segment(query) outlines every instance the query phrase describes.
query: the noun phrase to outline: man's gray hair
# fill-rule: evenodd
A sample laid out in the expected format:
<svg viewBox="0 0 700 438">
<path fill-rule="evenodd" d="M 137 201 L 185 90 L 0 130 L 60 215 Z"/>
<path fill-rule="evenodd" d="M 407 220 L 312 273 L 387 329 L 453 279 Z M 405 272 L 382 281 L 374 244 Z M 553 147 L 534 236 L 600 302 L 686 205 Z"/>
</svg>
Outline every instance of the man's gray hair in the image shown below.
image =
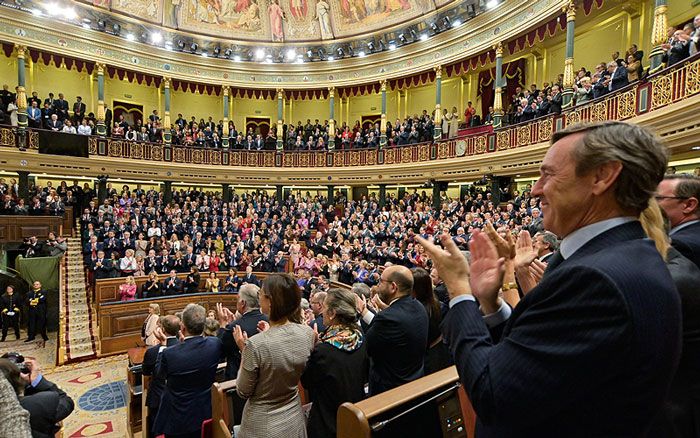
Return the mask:
<svg viewBox="0 0 700 438">
<path fill-rule="evenodd" d="M 185 308 L 182 313 L 182 321 L 189 335 L 194 336 L 200 336 L 203 332 L 205 326 L 206 314 L 206 310 L 201 305 L 190 303 Z"/>
<path fill-rule="evenodd" d="M 672 174 L 664 176 L 664 180 L 679 180 L 675 188 L 674 196 L 687 199 L 690 198 L 694 198 L 700 201 L 700 177 L 687 173 L 683 173 L 679 174 Z M 700 203 L 694 212 L 696 215 L 700 215 Z"/>
<path fill-rule="evenodd" d="M 359 282 L 357 282 L 352 285 L 352 292 L 361 297 L 363 296 L 366 298 L 370 298 L 371 293 L 370 292 L 370 288 L 367 284 Z"/>
<path fill-rule="evenodd" d="M 245 301 L 247 309 L 259 309 L 259 294 L 260 288 L 254 284 L 246 283 L 240 287 L 239 292 L 239 296 L 238 298 Z"/>
<path fill-rule="evenodd" d="M 575 147 L 572 154 L 575 160 L 577 176 L 585 175 L 605 163 L 619 161 L 622 165 L 622 169 L 614 184 L 615 199 L 621 208 L 634 211 L 638 214 L 648 206 L 649 200 L 655 193 L 658 185 L 664 176 L 668 162 L 668 153 L 666 148 L 657 137 L 647 130 L 638 125 L 624 122 L 610 121 L 598 123 L 578 124 L 552 134 L 551 145 L 570 135 L 580 133 L 584 135 Z"/>
<path fill-rule="evenodd" d="M 541 235 L 543 242 L 548 244 L 551 251 L 553 252 L 558 250 L 560 242 L 556 234 L 549 231 L 545 231 L 541 232 L 538 232 L 537 235 Z"/>
</svg>

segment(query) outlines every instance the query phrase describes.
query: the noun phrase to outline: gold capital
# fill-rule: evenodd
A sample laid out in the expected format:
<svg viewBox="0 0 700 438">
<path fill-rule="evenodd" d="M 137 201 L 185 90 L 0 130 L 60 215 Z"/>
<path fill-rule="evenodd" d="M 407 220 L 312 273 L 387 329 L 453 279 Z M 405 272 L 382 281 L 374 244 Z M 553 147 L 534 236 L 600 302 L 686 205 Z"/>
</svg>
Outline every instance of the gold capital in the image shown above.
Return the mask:
<svg viewBox="0 0 700 438">
<path fill-rule="evenodd" d="M 503 55 L 503 47 L 501 42 L 500 41 L 494 46 L 493 47 L 495 50 L 496 57 L 502 57 Z"/>
<path fill-rule="evenodd" d="M 443 66 L 439 65 L 435 67 L 434 66 L 435 76 L 436 74 L 436 79 L 440 79 L 441 77 L 442 71 L 442 67 Z"/>
<path fill-rule="evenodd" d="M 665 5 L 661 5 L 656 7 L 654 13 L 654 19 L 652 31 L 652 45 L 657 46 L 662 44 L 666 42 L 668 29 L 667 6 Z"/>
<path fill-rule="evenodd" d="M 380 82 L 381 91 L 384 92 L 386 91 L 386 79 L 382 79 Z"/>
<path fill-rule="evenodd" d="M 576 16 L 576 7 L 575 0 L 570 0 L 568 4 L 568 5 L 563 8 L 562 7 L 562 12 L 565 12 L 567 17 L 567 22 L 570 21 L 574 21 Z"/>
<path fill-rule="evenodd" d="M 95 64 L 95 66 L 97 71 L 97 75 L 104 75 L 104 71 L 106 67 L 107 66 L 103 63 L 99 63 L 99 62 Z"/>
<path fill-rule="evenodd" d="M 328 88 L 329 94 L 329 98 L 334 98 L 335 92 L 335 87 L 333 86 L 329 87 Z"/>
<path fill-rule="evenodd" d="M 165 89 L 171 88 L 170 87 L 171 81 L 171 78 L 167 77 L 163 77 L 163 85 Z"/>
<path fill-rule="evenodd" d="M 281 100 L 284 96 L 284 92 L 283 88 L 278 88 L 277 91 L 277 98 Z"/>
<path fill-rule="evenodd" d="M 226 85 L 222 86 L 223 96 L 229 96 L 230 92 L 230 86 Z"/>
<path fill-rule="evenodd" d="M 18 44 L 15 44 L 16 52 L 17 50 L 17 55 L 18 59 L 24 59 L 26 54 L 27 48 L 26 46 Z"/>
</svg>

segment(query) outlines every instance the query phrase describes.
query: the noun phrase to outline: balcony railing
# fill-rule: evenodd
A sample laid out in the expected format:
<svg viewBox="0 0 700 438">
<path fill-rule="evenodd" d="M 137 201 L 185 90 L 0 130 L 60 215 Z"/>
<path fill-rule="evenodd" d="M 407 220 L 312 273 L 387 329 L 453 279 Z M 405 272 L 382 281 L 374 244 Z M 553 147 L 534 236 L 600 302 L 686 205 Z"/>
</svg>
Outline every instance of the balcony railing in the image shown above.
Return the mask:
<svg viewBox="0 0 700 438">
<path fill-rule="evenodd" d="M 218 149 L 136 142 L 109 138 L 89 137 L 88 152 L 90 156 L 187 164 L 270 168 L 281 167 L 312 167 L 322 168 L 385 165 L 391 165 L 452 159 L 467 156 L 474 156 L 523 147 L 549 141 L 553 133 L 571 124 L 590 121 L 623 120 L 658 110 L 666 106 L 700 93 L 700 54 L 688 59 L 617 91 L 582 105 L 565 109 L 561 114 L 547 116 L 523 123 L 500 128 L 491 133 L 484 133 L 443 141 L 377 149 L 338 150 L 330 151 L 245 151 L 230 149 Z M 16 147 L 16 134 L 12 128 L 2 127 L 0 131 L 0 147 Z M 38 150 L 39 138 L 37 133 L 29 130 L 28 148 Z"/>
</svg>

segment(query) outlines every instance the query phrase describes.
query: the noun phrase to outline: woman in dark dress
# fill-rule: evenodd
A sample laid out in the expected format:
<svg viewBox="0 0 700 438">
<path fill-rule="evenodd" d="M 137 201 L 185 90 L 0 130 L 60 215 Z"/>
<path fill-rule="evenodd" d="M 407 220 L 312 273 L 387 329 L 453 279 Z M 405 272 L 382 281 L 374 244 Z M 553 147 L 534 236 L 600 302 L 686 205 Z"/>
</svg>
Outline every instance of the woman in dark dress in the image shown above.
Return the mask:
<svg viewBox="0 0 700 438">
<path fill-rule="evenodd" d="M 433 290 L 432 280 L 428 272 L 422 268 L 416 268 L 412 269 L 414 281 L 413 294 L 414 298 L 423 304 L 429 317 L 428 336 L 428 342 L 424 364 L 424 371 L 426 375 L 439 371 L 452 365 L 452 360 L 447 346 L 443 341 L 440 329 L 440 325 L 448 308 L 438 300 Z"/>
<path fill-rule="evenodd" d="M 324 300 L 323 321 L 327 329 L 319 335 L 319 339 L 307 362 L 306 368 L 301 378 L 301 383 L 308 391 L 313 402 L 308 422 L 308 438 L 332 437 L 336 436 L 336 415 L 338 407 L 345 402 L 358 402 L 365 397 L 364 386 L 368 379 L 368 360 L 364 336 L 357 324 L 355 294 L 350 291 L 338 289 L 331 289 Z"/>
</svg>

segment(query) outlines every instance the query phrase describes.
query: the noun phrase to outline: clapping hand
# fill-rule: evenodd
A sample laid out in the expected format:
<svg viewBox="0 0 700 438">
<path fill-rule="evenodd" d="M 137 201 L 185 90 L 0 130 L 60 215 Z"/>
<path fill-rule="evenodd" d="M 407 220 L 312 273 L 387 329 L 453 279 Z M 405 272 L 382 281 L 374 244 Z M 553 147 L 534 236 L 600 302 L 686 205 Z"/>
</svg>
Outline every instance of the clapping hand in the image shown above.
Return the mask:
<svg viewBox="0 0 700 438">
<path fill-rule="evenodd" d="M 535 259 L 529 268 L 531 274 L 536 282 L 537 283 L 541 282 L 543 275 L 548 263 Z"/>
<path fill-rule="evenodd" d="M 416 235 L 416 241 L 424 247 L 427 254 L 429 254 L 440 276 L 443 280 L 451 298 L 465 294 L 472 294 L 469 278 L 470 272 L 469 266 L 465 258 L 459 250 L 454 242 L 448 234 L 441 234 L 440 239 L 444 249 L 437 246 L 432 242 Z"/>
<path fill-rule="evenodd" d="M 233 336 L 236 343 L 238 347 L 241 352 L 244 350 L 246 343 L 248 339 L 247 333 L 243 331 L 239 325 L 235 325 L 233 332 Z"/>
<path fill-rule="evenodd" d="M 505 259 L 501 257 L 491 240 L 483 233 L 476 231 L 473 236 L 470 247 L 471 253 L 471 266 L 470 264 L 471 275 L 469 281 L 473 293 L 478 299 L 484 314 L 488 314 L 496 312 L 500 306 L 499 291 L 503 281 Z M 449 290 L 450 286 L 445 282 Z"/>
<path fill-rule="evenodd" d="M 361 315 L 364 315 L 364 313 L 367 309 L 367 301 L 365 297 L 363 296 L 358 296 L 360 295 L 356 296 L 356 305 L 357 313 Z"/>
<path fill-rule="evenodd" d="M 270 324 L 266 321 L 259 321 L 257 325 L 257 328 L 258 332 L 263 332 L 267 331 L 270 327 Z"/>
<path fill-rule="evenodd" d="M 221 327 L 224 327 L 235 319 L 233 314 L 230 309 L 224 307 L 222 303 L 217 303 L 216 306 L 217 318 Z"/>
<path fill-rule="evenodd" d="M 388 304 L 384 303 L 381 299 L 378 294 L 376 294 L 371 298 L 371 302 L 375 308 L 379 311 L 381 311 L 387 308 Z"/>
<path fill-rule="evenodd" d="M 532 262 L 537 258 L 537 252 L 533 249 L 532 240 L 528 231 L 522 230 L 518 237 L 515 248 L 515 268 L 517 269 L 529 267 Z"/>
<path fill-rule="evenodd" d="M 511 259 L 516 256 L 515 245 L 512 234 L 508 231 L 505 238 L 501 237 L 494 228 L 491 222 L 487 221 L 484 227 L 484 231 L 493 243 L 498 253 L 498 256 L 505 259 Z"/>
</svg>

